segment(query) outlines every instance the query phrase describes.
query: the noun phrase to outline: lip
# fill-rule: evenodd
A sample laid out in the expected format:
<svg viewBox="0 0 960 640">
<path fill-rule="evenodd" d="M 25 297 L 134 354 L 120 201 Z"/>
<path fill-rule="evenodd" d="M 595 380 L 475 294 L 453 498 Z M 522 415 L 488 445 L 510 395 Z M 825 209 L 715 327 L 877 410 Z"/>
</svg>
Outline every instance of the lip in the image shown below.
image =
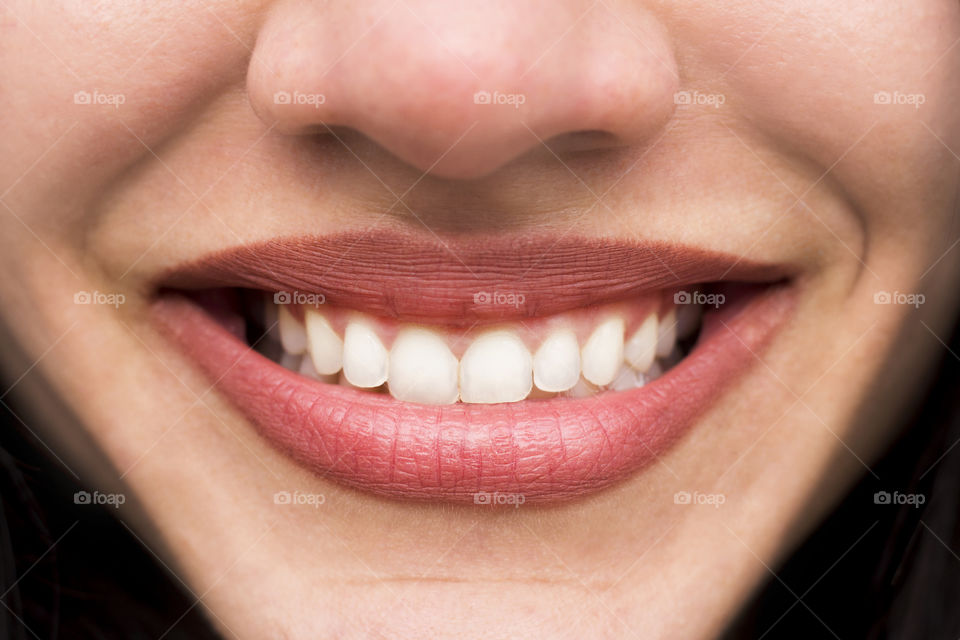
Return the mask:
<svg viewBox="0 0 960 640">
<path fill-rule="evenodd" d="M 326 304 L 407 321 L 459 326 L 559 313 L 570 310 L 649 294 L 662 289 L 710 281 L 773 282 L 793 275 L 782 265 L 759 263 L 707 250 L 664 243 L 639 244 L 597 239 L 509 236 L 482 236 L 427 240 L 421 235 L 383 231 L 374 233 L 344 233 L 329 237 L 309 237 L 271 240 L 252 245 L 227 249 L 170 270 L 160 280 L 160 285 L 178 289 L 241 287 L 273 291 L 294 291 L 324 294 Z M 479 292 L 523 294 L 523 305 L 477 305 L 473 296 Z"/>
<path fill-rule="evenodd" d="M 641 388 L 582 398 L 559 398 L 498 405 L 420 405 L 302 377 L 255 352 L 195 302 L 174 292 L 159 296 L 151 310 L 158 327 L 185 352 L 272 445 L 318 475 L 367 492 L 398 499 L 474 503 L 484 494 L 513 494 L 528 502 L 555 502 L 584 496 L 609 486 L 651 464 L 684 435 L 706 409 L 748 369 L 790 315 L 795 291 L 789 284 L 777 284 L 734 299 L 705 318 L 700 340 L 692 352 L 662 377 Z M 749 263 L 730 256 L 672 246 L 635 246 L 570 240 L 526 242 L 522 251 L 508 239 L 456 244 L 456 253 L 441 244 L 398 245 L 394 234 L 360 239 L 349 236 L 281 241 L 227 251 L 193 262 L 166 275 L 164 287 L 192 288 L 231 286 L 324 293 L 327 302 L 411 321 L 438 320 L 462 325 L 465 313 L 472 323 L 485 319 L 472 306 L 474 289 L 517 286 L 532 305 L 496 313 L 534 315 L 552 313 L 694 282 L 716 281 L 722 277 L 771 283 L 781 279 L 783 267 Z M 537 254 L 549 243 L 560 251 Z"/>
</svg>

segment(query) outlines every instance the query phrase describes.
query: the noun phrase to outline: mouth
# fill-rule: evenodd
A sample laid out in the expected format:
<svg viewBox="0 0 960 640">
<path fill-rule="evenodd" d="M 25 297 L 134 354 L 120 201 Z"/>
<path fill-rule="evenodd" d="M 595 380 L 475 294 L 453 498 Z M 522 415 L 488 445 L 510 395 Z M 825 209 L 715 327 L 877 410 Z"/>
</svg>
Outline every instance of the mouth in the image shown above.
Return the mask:
<svg viewBox="0 0 960 640">
<path fill-rule="evenodd" d="M 227 250 L 173 269 L 160 280 L 152 314 L 162 331 L 192 359 L 270 444 L 318 475 L 360 490 L 398 499 L 490 504 L 563 501 L 599 491 L 642 470 L 674 445 L 737 378 L 743 375 L 789 316 L 795 287 L 786 268 L 692 248 L 577 239 L 480 239 L 427 242 L 408 235 L 379 233 L 279 240 Z"/>
</svg>

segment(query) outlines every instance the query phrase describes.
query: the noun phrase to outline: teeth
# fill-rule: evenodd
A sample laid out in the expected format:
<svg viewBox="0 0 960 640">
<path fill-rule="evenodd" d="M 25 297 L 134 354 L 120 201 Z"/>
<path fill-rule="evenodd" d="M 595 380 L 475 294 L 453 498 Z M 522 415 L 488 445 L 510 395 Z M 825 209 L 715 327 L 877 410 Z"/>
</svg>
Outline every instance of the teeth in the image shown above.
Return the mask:
<svg viewBox="0 0 960 640">
<path fill-rule="evenodd" d="M 658 378 L 663 374 L 663 369 L 659 363 L 655 362 L 647 372 L 643 374 L 643 378 L 645 383 L 649 383 Z"/>
<path fill-rule="evenodd" d="M 332 384 L 336 384 L 338 379 L 336 375 L 319 374 L 316 370 L 310 355 L 308 354 L 303 356 L 299 366 L 298 372 L 302 375 L 320 381 Z"/>
<path fill-rule="evenodd" d="M 658 333 L 657 324 L 657 317 L 655 313 L 650 313 L 641 325 L 627 342 L 624 349 L 624 354 L 628 363 L 637 371 L 644 372 L 649 369 L 655 358 Z"/>
<path fill-rule="evenodd" d="M 299 371 L 301 364 L 302 356 L 284 352 L 280 358 L 280 364 L 285 368 L 296 371 Z"/>
<path fill-rule="evenodd" d="M 479 336 L 468 348 L 461 359 L 460 374 L 460 395 L 463 402 L 478 403 L 490 403 L 513 402 L 525 399 L 532 389 L 532 357 L 521 339 L 509 331 L 496 331 Z"/>
<path fill-rule="evenodd" d="M 345 376 L 342 369 L 340 373 L 330 377 L 335 378 L 336 385 L 367 391 L 369 391 L 369 388 L 360 387 L 351 383 Z"/>
<path fill-rule="evenodd" d="M 387 380 L 388 372 L 388 352 L 379 338 L 369 325 L 361 321 L 352 321 L 347 325 L 344 336 L 343 357 L 343 373 L 348 382 L 355 386 L 363 388 L 370 388 L 379 386 Z"/>
<path fill-rule="evenodd" d="M 656 348 L 656 357 L 665 357 L 669 355 L 673 349 L 676 342 L 677 334 L 677 327 L 676 308 L 672 307 L 660 322 L 658 326 L 658 332 Z"/>
<path fill-rule="evenodd" d="M 307 347 L 307 336 L 304 326 L 290 312 L 285 305 L 279 305 L 278 314 L 278 322 L 282 346 L 287 353 L 294 354 L 301 354 L 305 352 Z"/>
<path fill-rule="evenodd" d="M 645 382 L 643 373 L 637 371 L 631 367 L 624 365 L 620 370 L 609 388 L 618 391 L 633 389 L 643 386 Z"/>
<path fill-rule="evenodd" d="M 305 309 L 302 323 L 286 305 L 268 305 L 264 320 L 277 319 L 269 341 L 280 365 L 316 381 L 387 393 L 402 401 L 436 405 L 457 403 L 504 403 L 556 397 L 586 398 L 608 390 L 623 391 L 649 384 L 683 359 L 685 352 L 677 337 L 693 335 L 699 323 L 699 306 L 671 307 L 660 317 L 655 313 L 648 314 L 630 336 L 625 336 L 627 321 L 619 308 L 608 310 L 581 347 L 577 336 L 581 325 L 567 324 L 549 331 L 532 356 L 526 345 L 534 339 L 525 325 L 525 332 L 494 328 L 475 337 L 419 326 L 380 326 L 380 322 L 354 311 L 345 317 L 330 310 Z M 460 361 L 450 347 L 470 340 Z M 389 352 L 380 336 L 380 331 L 393 338 Z M 277 340 L 284 346 L 281 353 L 277 348 Z M 338 330 L 346 319 L 342 335 Z"/>
<path fill-rule="evenodd" d="M 451 404 L 458 400 L 458 361 L 442 338 L 434 332 L 418 328 L 408 328 L 400 331 L 395 339 L 389 355 L 389 392 L 399 400 L 429 404 Z"/>
<path fill-rule="evenodd" d="M 544 391 L 538 388 L 534 385 L 532 388 L 530 393 L 527 397 L 527 399 L 547 399 L 555 397 L 560 394 L 557 393 Z"/>
<path fill-rule="evenodd" d="M 596 395 L 601 389 L 597 386 L 581 378 L 579 378 L 576 384 L 571 389 L 564 393 L 565 397 L 580 398 L 590 397 Z"/>
<path fill-rule="evenodd" d="M 308 309 L 305 313 L 306 332 L 310 356 L 317 373 L 328 375 L 337 373 L 342 368 L 343 352 L 343 342 L 326 319 L 320 312 Z"/>
<path fill-rule="evenodd" d="M 588 339 L 582 350 L 582 367 L 583 377 L 588 381 L 599 386 L 607 385 L 614 380 L 624 359 L 624 339 L 625 323 L 621 317 L 615 316 L 605 321 L 597 327 Z"/>
<path fill-rule="evenodd" d="M 298 372 L 302 375 L 316 379 L 320 376 L 319 375 L 315 368 L 310 355 L 306 353 L 302 358 L 299 364 Z"/>
<path fill-rule="evenodd" d="M 580 350 L 576 336 L 573 331 L 565 329 L 551 333 L 536 351 L 533 361 L 533 373 L 535 386 L 541 390 L 551 392 L 561 392 L 572 388 L 580 378 Z"/>
</svg>

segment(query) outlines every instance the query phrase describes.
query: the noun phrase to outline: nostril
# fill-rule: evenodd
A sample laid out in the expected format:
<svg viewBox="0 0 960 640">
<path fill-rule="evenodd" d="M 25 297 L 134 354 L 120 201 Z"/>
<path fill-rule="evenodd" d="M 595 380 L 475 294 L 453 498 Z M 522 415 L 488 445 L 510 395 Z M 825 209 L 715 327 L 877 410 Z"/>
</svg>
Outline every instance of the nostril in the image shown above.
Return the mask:
<svg viewBox="0 0 960 640">
<path fill-rule="evenodd" d="M 537 16 L 534 6 L 502 10 L 475 3 L 433 3 L 422 0 L 407 0 L 424 11 L 416 16 L 404 4 L 373 25 L 364 22 L 365 11 L 351 12 L 344 24 L 324 18 L 328 2 L 279 2 L 260 30 L 248 73 L 248 92 L 253 110 L 279 134 L 348 141 L 339 126 L 349 128 L 380 147 L 371 157 L 389 162 L 387 154 L 417 170 L 445 179 L 470 180 L 488 175 L 528 152 L 557 154 L 597 152 L 644 142 L 669 121 L 676 107 L 677 66 L 666 30 L 646 11 L 629 12 L 631 28 L 622 32 L 625 16 L 612 17 L 607 11 L 588 11 L 570 25 L 562 9 L 553 16 Z M 598 46 L 620 32 L 617 46 Z M 510 44 L 492 47 L 489 34 L 499 34 L 495 41 Z M 464 22 L 465 12 L 475 19 Z"/>
</svg>

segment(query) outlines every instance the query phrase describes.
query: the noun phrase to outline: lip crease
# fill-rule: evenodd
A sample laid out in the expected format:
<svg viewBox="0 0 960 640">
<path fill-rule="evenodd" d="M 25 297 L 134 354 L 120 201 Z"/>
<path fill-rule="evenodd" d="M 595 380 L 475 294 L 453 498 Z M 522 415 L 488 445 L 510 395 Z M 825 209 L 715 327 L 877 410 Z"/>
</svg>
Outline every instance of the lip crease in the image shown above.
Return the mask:
<svg viewBox="0 0 960 640">
<path fill-rule="evenodd" d="M 731 256 L 675 246 L 642 246 L 570 239 L 515 241 L 496 238 L 447 246 L 388 235 L 281 240 L 227 250 L 169 272 L 162 281 L 163 288 L 246 287 L 270 290 L 324 293 L 327 303 L 412 321 L 442 321 L 448 325 L 491 318 L 502 321 L 508 314 L 542 315 L 684 285 L 725 279 L 766 283 L 747 295 L 734 293 L 720 310 L 706 314 L 699 342 L 690 354 L 657 380 L 640 388 L 583 398 L 559 398 L 494 405 L 421 405 L 341 386 L 321 383 L 292 372 L 255 352 L 195 302 L 176 292 L 165 292 L 153 303 L 152 314 L 160 330 L 185 352 L 272 445 L 318 475 L 361 490 L 396 499 L 474 503 L 481 494 L 515 494 L 527 502 L 555 502 L 584 496 L 610 486 L 650 465 L 683 436 L 706 409 L 749 368 L 791 314 L 795 288 L 782 283 L 785 272 L 781 266 L 750 263 Z M 474 309 L 473 291 L 511 289 L 523 292 L 529 304 L 487 315 Z"/>
</svg>

